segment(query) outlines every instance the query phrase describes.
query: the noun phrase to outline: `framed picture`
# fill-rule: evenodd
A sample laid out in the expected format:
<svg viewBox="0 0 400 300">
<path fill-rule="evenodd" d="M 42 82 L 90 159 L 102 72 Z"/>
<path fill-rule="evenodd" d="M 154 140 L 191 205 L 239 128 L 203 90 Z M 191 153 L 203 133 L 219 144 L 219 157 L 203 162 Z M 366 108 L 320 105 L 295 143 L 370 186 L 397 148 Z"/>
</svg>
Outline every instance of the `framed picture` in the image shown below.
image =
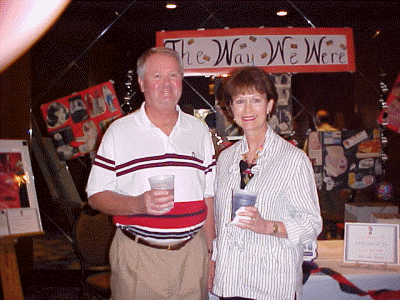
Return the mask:
<svg viewBox="0 0 400 300">
<path fill-rule="evenodd" d="M 399 250 L 398 246 L 399 238 L 399 224 L 367 223 L 359 223 L 345 222 L 345 231 L 343 261 L 346 263 L 357 263 L 378 264 L 399 265 Z"/>
<path fill-rule="evenodd" d="M 28 141 L 24 140 L 14 140 L 0 139 L 0 235 L 16 234 L 40 231 L 42 230 L 36 192 L 29 153 Z"/>
</svg>

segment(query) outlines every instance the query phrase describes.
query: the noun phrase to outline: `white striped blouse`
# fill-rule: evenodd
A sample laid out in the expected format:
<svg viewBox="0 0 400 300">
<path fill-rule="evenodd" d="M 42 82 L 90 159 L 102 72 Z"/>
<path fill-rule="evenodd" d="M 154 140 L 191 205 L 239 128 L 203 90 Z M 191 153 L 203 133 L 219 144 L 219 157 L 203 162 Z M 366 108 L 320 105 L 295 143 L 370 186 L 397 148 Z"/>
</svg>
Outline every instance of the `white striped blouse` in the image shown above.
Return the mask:
<svg viewBox="0 0 400 300">
<path fill-rule="evenodd" d="M 308 158 L 305 153 L 285 140 L 268 128 L 264 145 L 255 165 L 252 169 L 254 176 L 244 188 L 258 193 L 256 205 L 262 217 L 267 220 L 281 221 L 285 226 L 288 235 L 288 239 L 259 234 L 233 226 L 226 226 L 230 220 L 232 189 L 240 188 L 240 180 L 239 163 L 243 154 L 248 151 L 246 137 L 221 153 L 217 163 L 217 170 L 215 206 L 217 237 L 214 241 L 214 249 L 213 258 L 216 262 L 216 269 L 213 292 L 218 296 L 229 297 L 242 297 L 256 299 L 293 299 L 297 291 L 297 299 L 301 299 L 302 283 L 302 272 L 303 250 L 305 245 L 315 241 L 322 228 L 322 221 L 312 167 Z"/>
</svg>

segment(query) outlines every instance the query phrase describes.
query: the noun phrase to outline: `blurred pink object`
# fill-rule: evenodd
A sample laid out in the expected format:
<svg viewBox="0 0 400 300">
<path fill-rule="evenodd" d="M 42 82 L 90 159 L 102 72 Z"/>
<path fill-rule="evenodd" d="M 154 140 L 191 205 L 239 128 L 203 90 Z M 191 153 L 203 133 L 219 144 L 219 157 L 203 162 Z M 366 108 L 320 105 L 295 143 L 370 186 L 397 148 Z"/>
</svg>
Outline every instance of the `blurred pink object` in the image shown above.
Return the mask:
<svg viewBox="0 0 400 300">
<path fill-rule="evenodd" d="M 18 0 L 0 0 L 0 73 L 11 65 L 14 61 L 27 52 L 34 43 L 51 27 L 68 5 L 71 0 Z"/>
</svg>

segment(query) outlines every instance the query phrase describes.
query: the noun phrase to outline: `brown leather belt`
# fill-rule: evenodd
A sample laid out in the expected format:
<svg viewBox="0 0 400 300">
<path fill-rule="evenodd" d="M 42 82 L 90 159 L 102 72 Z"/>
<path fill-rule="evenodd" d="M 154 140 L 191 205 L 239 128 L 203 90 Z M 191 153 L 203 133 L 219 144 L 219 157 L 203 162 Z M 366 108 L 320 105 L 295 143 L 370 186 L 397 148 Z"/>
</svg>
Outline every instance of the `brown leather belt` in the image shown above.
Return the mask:
<svg viewBox="0 0 400 300">
<path fill-rule="evenodd" d="M 180 249 L 188 243 L 193 237 L 193 236 L 189 239 L 179 243 L 170 245 L 161 245 L 153 244 L 134 234 L 128 231 L 121 228 L 120 228 L 123 234 L 132 240 L 137 242 L 138 243 L 152 248 L 166 250 L 178 250 Z"/>
</svg>

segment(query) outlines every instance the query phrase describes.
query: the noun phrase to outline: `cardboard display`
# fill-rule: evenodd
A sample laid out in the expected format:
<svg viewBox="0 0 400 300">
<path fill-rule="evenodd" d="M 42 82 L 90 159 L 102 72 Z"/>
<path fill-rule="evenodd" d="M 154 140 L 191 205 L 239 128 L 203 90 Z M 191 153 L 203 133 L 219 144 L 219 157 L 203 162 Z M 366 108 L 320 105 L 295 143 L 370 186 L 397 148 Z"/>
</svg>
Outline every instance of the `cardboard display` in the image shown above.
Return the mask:
<svg viewBox="0 0 400 300">
<path fill-rule="evenodd" d="M 376 178 L 382 174 L 381 150 L 379 129 L 357 131 L 353 130 L 333 131 L 323 131 L 311 132 L 308 137 L 309 141 L 308 155 L 313 165 L 316 183 L 318 188 L 328 190 L 349 188 L 354 189 L 363 189 L 371 186 L 377 182 Z"/>
<path fill-rule="evenodd" d="M 76 158 L 87 154 L 97 149 L 102 136 L 111 122 L 122 115 L 121 108 L 114 89 L 112 81 L 108 81 L 77 93 L 58 99 L 46 104 L 41 105 L 42 114 L 47 126 L 48 130 L 51 135 L 59 157 L 62 160 L 66 160 Z"/>
</svg>

